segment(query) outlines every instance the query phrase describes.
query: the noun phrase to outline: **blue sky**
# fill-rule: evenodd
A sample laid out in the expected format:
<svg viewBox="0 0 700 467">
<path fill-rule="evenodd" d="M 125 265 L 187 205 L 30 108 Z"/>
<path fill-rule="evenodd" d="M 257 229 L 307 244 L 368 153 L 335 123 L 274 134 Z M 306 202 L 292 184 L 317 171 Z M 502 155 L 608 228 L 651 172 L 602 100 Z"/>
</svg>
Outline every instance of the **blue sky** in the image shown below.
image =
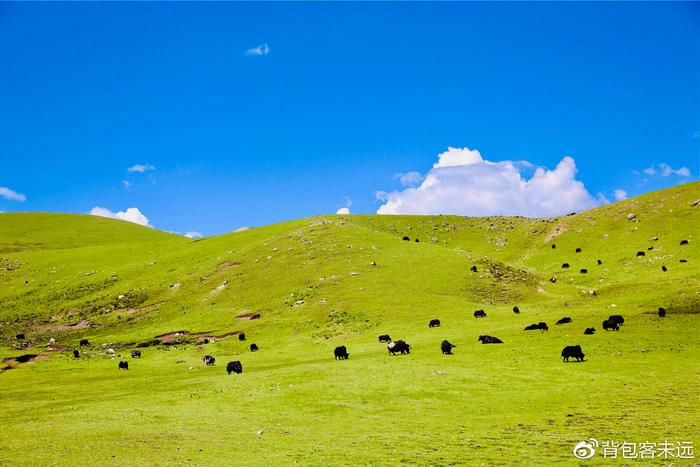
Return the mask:
<svg viewBox="0 0 700 467">
<path fill-rule="evenodd" d="M 352 213 L 398 212 L 519 213 L 538 215 L 615 200 L 616 189 L 620 198 L 698 179 L 700 151 L 700 7 L 693 3 L 185 3 L 0 3 L 0 211 L 89 212 L 97 206 L 113 213 L 135 207 L 156 228 L 180 232 L 195 231 L 207 235 L 334 211 L 347 206 Z M 505 207 L 499 193 L 519 201 Z"/>
</svg>

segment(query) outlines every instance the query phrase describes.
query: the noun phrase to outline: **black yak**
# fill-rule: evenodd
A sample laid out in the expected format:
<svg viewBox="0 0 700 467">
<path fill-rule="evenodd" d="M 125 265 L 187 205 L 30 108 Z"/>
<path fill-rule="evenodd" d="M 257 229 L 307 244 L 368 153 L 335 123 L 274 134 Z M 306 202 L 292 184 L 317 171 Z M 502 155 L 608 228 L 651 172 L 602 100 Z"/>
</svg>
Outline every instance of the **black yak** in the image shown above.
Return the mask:
<svg viewBox="0 0 700 467">
<path fill-rule="evenodd" d="M 213 356 L 209 355 L 205 355 L 202 359 L 206 366 L 211 366 L 215 364 L 215 360 L 216 360 Z"/>
<path fill-rule="evenodd" d="M 339 346 L 334 349 L 334 355 L 336 360 L 348 359 L 349 355 L 345 346 Z"/>
<path fill-rule="evenodd" d="M 226 370 L 228 375 L 232 374 L 230 373 L 235 373 L 239 374 L 243 371 L 241 362 L 239 361 L 232 361 L 227 364 Z"/>
<path fill-rule="evenodd" d="M 499 344 L 504 342 L 498 338 L 491 336 L 486 335 L 482 335 L 477 339 L 483 344 Z"/>
<path fill-rule="evenodd" d="M 563 348 L 561 355 L 564 362 L 568 362 L 570 357 L 574 357 L 579 362 L 584 360 L 584 353 L 583 353 L 580 345 L 576 345 L 574 346 L 567 346 Z"/>
<path fill-rule="evenodd" d="M 405 354 L 410 354 L 410 345 L 405 342 L 406 341 L 400 340 L 390 342 L 387 346 L 388 351 L 390 355 L 395 355 L 396 353 Z"/>
<path fill-rule="evenodd" d="M 452 353 L 452 348 L 456 348 L 456 345 L 452 344 L 448 341 L 447 340 L 443 340 L 441 344 L 441 350 L 444 355 L 451 355 Z"/>
</svg>

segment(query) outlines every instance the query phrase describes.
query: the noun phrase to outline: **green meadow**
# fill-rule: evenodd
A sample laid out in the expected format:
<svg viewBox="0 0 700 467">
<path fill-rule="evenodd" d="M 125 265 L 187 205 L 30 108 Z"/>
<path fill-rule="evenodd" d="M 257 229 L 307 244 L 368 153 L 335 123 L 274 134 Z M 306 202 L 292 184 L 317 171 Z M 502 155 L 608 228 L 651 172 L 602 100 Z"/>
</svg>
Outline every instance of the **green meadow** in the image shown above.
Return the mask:
<svg viewBox="0 0 700 467">
<path fill-rule="evenodd" d="M 700 334 L 698 330 L 700 306 L 700 183 L 695 182 L 564 217 L 544 219 L 497 217 L 342 215 L 317 216 L 209 238 L 190 239 L 129 223 L 94 216 L 39 213 L 0 213 L 0 404 L 0 465 L 622 465 L 692 465 L 696 459 L 606 459 L 600 454 L 586 461 L 572 455 L 575 444 L 589 438 L 622 442 L 692 442 L 700 453 Z M 409 342 L 411 354 L 389 356 L 380 333 Z M 586 361 L 562 363 L 561 348 L 579 344 Z M 601 322 L 614 313 L 626 319 L 619 331 L 604 331 Z M 337 345 L 346 345 L 351 358 L 336 362 L 332 352 Z M 226 375 L 226 362 L 240 359 L 244 373 Z M 476 338 L 484 333 L 504 340 L 500 345 L 481 345 Z M 440 344 L 444 338 L 456 345 L 453 356 L 441 355 Z M 522 330 L 542 320 L 550 326 L 548 332 Z M 128 356 L 138 344 L 158 342 L 142 349 L 141 360 Z M 185 330 L 165 345 L 155 337 Z M 207 368 L 201 360 L 206 353 L 216 357 L 216 365 Z M 38 355 L 29 362 L 17 363 L 16 356 Z M 129 360 L 129 371 L 118 370 L 119 360 Z M 427 327 L 432 318 L 441 319 L 441 327 Z M 486 310 L 486 318 L 473 318 L 476 309 Z M 561 317 L 572 317 L 572 323 L 555 325 Z M 246 314 L 260 314 L 260 319 L 238 319 Z M 667 310 L 665 319 L 656 315 L 659 306 Z M 587 326 L 597 329 L 594 335 L 582 334 Z M 261 349 L 253 354 L 247 347 L 254 342 Z"/>
</svg>

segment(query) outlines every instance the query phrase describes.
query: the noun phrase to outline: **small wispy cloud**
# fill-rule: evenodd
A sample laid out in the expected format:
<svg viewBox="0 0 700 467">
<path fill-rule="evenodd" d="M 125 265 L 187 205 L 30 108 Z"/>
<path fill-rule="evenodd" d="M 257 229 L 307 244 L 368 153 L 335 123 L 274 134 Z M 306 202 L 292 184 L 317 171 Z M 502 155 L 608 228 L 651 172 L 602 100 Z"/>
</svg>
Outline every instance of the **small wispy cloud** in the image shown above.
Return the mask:
<svg viewBox="0 0 700 467">
<path fill-rule="evenodd" d="M 131 182 L 130 182 L 127 180 L 122 180 L 122 184 L 124 188 L 125 189 L 129 189 L 131 186 Z"/>
<path fill-rule="evenodd" d="M 628 193 L 624 190 L 620 189 L 616 189 L 613 193 L 614 197 L 616 201 L 621 201 L 627 199 L 628 195 Z"/>
<path fill-rule="evenodd" d="M 651 166 L 642 170 L 643 173 L 647 175 L 652 176 L 668 177 L 672 175 L 676 175 L 682 177 L 690 177 L 691 175 L 690 170 L 686 167 L 681 167 L 677 169 L 674 169 L 669 165 L 665 163 L 659 163 L 659 164 Z"/>
<path fill-rule="evenodd" d="M 414 171 L 403 173 L 398 173 L 394 175 L 394 179 L 399 179 L 402 186 L 407 187 L 414 187 L 420 184 L 423 180 L 423 176 L 420 172 Z"/>
<path fill-rule="evenodd" d="M 270 52 L 270 48 L 267 43 L 263 43 L 258 46 L 253 48 L 248 49 L 243 53 L 247 56 L 267 56 Z"/>
<path fill-rule="evenodd" d="M 23 202 L 26 201 L 26 196 L 11 189 L 7 187 L 0 187 L 0 197 L 7 199 L 7 200 Z"/>
<path fill-rule="evenodd" d="M 203 236 L 200 232 L 193 231 L 189 231 L 185 233 L 184 236 L 190 238 L 199 238 Z"/>
<path fill-rule="evenodd" d="M 156 169 L 153 165 L 147 164 L 137 164 L 132 166 L 127 169 L 128 172 L 133 172 L 144 173 L 148 171 L 152 171 Z"/>
</svg>

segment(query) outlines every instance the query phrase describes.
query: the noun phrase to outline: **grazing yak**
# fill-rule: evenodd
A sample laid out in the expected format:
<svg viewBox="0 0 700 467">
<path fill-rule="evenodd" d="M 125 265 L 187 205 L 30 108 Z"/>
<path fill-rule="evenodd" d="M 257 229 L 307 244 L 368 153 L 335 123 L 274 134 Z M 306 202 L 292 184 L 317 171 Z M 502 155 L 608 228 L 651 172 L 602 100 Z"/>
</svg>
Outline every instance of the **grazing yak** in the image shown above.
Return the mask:
<svg viewBox="0 0 700 467">
<path fill-rule="evenodd" d="M 129 368 L 128 362 L 126 361 L 120 361 L 118 365 L 119 369 L 128 370 Z"/>
<path fill-rule="evenodd" d="M 477 266 L 475 265 L 473 265 L 470 269 L 471 272 L 477 272 Z"/>
<path fill-rule="evenodd" d="M 583 353 L 580 345 L 576 345 L 574 346 L 567 346 L 562 350 L 561 355 L 564 362 L 568 362 L 570 357 L 574 357 L 578 362 L 584 361 L 584 353 Z"/>
<path fill-rule="evenodd" d="M 75 350 L 74 348 L 73 353 L 74 358 L 78 358 L 80 357 L 80 353 L 76 348 Z"/>
<path fill-rule="evenodd" d="M 580 253 L 582 250 L 581 248 L 576 248 L 576 253 Z"/>
<path fill-rule="evenodd" d="M 597 261 L 597 265 L 601 265 L 603 264 L 602 260 L 598 259 Z"/>
<path fill-rule="evenodd" d="M 520 312 L 518 305 L 513 307 L 513 311 L 515 314 L 519 314 Z"/>
<path fill-rule="evenodd" d="M 407 236 L 403 236 L 402 240 L 405 241 L 410 241 L 410 238 Z"/>
<path fill-rule="evenodd" d="M 608 319 L 608 320 L 616 322 L 619 326 L 622 326 L 623 325 L 625 320 L 624 319 L 621 315 L 610 315 Z"/>
<path fill-rule="evenodd" d="M 643 251 L 638 251 L 636 254 L 637 257 L 641 257 L 645 256 L 645 252 Z"/>
<path fill-rule="evenodd" d="M 349 355 L 345 346 L 339 346 L 334 349 L 334 355 L 336 360 L 341 360 L 350 358 L 349 357 Z"/>
<path fill-rule="evenodd" d="M 483 344 L 499 344 L 504 342 L 498 338 L 491 336 L 486 335 L 482 335 L 478 337 L 478 340 Z"/>
<path fill-rule="evenodd" d="M 571 266 L 567 263 L 563 263 L 562 266 L 562 268 L 566 269 L 570 267 Z"/>
<path fill-rule="evenodd" d="M 544 322 L 539 322 L 539 323 L 526 326 L 524 330 L 527 331 L 531 330 L 535 330 L 548 331 L 548 327 L 546 323 Z"/>
<path fill-rule="evenodd" d="M 448 341 L 447 340 L 443 340 L 441 344 L 441 350 L 444 355 L 452 355 L 452 349 L 456 347 L 456 345 L 452 344 Z"/>
<path fill-rule="evenodd" d="M 21 334 L 17 334 L 16 337 L 17 340 L 24 340 L 25 338 L 25 334 L 23 333 L 19 333 Z"/>
<path fill-rule="evenodd" d="M 586 328 L 584 332 L 585 335 L 592 335 L 596 333 L 595 328 Z"/>
<path fill-rule="evenodd" d="M 682 263 L 687 263 L 687 260 L 685 259 L 680 259 L 679 262 Z"/>
<path fill-rule="evenodd" d="M 484 310 L 482 309 L 478 310 L 476 310 L 473 314 L 475 318 L 487 317 L 486 316 L 486 314 Z"/>
<path fill-rule="evenodd" d="M 551 247 L 552 249 L 556 249 L 556 244 L 552 244 Z"/>
<path fill-rule="evenodd" d="M 581 269 L 580 270 L 580 274 L 586 274 L 588 273 L 587 269 L 583 268 Z"/>
<path fill-rule="evenodd" d="M 385 334 L 384 335 L 380 335 L 378 338 L 378 340 L 380 343 L 387 342 L 387 343 L 392 341 L 389 335 Z"/>
<path fill-rule="evenodd" d="M 213 366 L 215 363 L 215 359 L 213 356 L 209 355 L 205 355 L 202 359 L 206 366 Z"/>
<path fill-rule="evenodd" d="M 85 347 L 90 346 L 88 339 L 81 339 L 79 344 L 81 347 Z"/>
<path fill-rule="evenodd" d="M 557 282 L 557 278 L 556 277 L 552 277 L 549 279 L 551 283 L 555 283 Z"/>
<path fill-rule="evenodd" d="M 234 373 L 241 374 L 243 370 L 242 365 L 240 361 L 232 361 L 227 364 L 226 370 L 228 375 L 232 373 Z"/>
<path fill-rule="evenodd" d="M 571 323 L 572 321 L 573 320 L 569 317 L 564 317 L 562 318 L 556 322 L 556 325 Z"/>
<path fill-rule="evenodd" d="M 250 344 L 250 350 L 251 352 L 255 352 L 259 350 L 258 346 L 254 343 Z"/>
<path fill-rule="evenodd" d="M 388 351 L 390 355 L 395 355 L 396 353 L 405 354 L 410 354 L 410 345 L 403 340 L 391 341 L 387 346 Z"/>
<path fill-rule="evenodd" d="M 664 265 L 663 264 L 661 268 L 663 272 L 666 272 L 667 271 L 667 267 Z"/>
<path fill-rule="evenodd" d="M 131 357 L 134 358 L 141 358 L 141 351 L 139 350 L 132 350 L 131 353 Z"/>
<path fill-rule="evenodd" d="M 619 326 L 617 322 L 610 320 L 606 320 L 602 322 L 602 326 L 604 330 L 608 331 L 609 330 L 613 330 L 617 331 L 619 330 Z"/>
<path fill-rule="evenodd" d="M 665 308 L 661 307 L 659 307 L 658 310 L 658 316 L 663 318 L 664 317 L 666 316 L 666 312 Z"/>
<path fill-rule="evenodd" d="M 430 328 L 434 327 L 438 327 L 442 324 L 441 323 L 439 319 L 432 319 L 431 321 L 430 319 L 429 326 Z"/>
<path fill-rule="evenodd" d="M 684 240 L 686 239 L 680 241 L 680 243 L 681 247 L 683 245 L 688 245 L 689 241 L 688 243 L 688 240 Z"/>
<path fill-rule="evenodd" d="M 239 341 L 244 341 L 246 340 L 246 336 L 245 333 L 240 333 L 238 336 Z"/>
</svg>

